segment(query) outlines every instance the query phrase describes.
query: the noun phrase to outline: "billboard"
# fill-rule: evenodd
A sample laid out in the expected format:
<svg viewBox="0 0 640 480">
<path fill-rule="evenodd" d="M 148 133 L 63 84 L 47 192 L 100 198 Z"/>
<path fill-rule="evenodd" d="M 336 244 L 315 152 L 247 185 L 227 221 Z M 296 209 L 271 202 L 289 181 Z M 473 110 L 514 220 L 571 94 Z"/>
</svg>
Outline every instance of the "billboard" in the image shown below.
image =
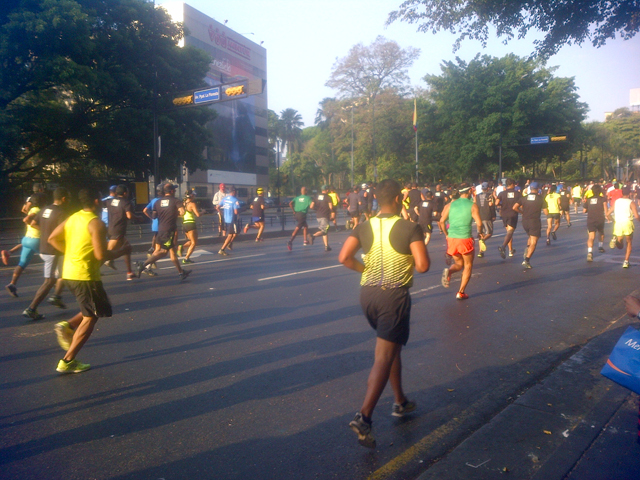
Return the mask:
<svg viewBox="0 0 640 480">
<path fill-rule="evenodd" d="M 240 177 L 254 182 L 247 185 L 268 185 L 267 90 L 261 94 L 255 95 L 202 107 L 215 109 L 218 117 L 207 125 L 214 139 L 214 146 L 205 150 L 204 154 L 207 158 L 209 183 L 221 182 L 209 172 L 227 172 L 249 174 Z M 201 12 L 182 2 L 166 2 L 161 4 L 169 12 L 175 21 L 183 22 L 189 34 L 185 36 L 183 44 L 194 46 L 208 53 L 211 58 L 211 64 L 204 81 L 210 88 L 211 95 L 215 95 L 216 87 L 237 80 L 266 80 L 266 50 L 260 46 Z"/>
</svg>

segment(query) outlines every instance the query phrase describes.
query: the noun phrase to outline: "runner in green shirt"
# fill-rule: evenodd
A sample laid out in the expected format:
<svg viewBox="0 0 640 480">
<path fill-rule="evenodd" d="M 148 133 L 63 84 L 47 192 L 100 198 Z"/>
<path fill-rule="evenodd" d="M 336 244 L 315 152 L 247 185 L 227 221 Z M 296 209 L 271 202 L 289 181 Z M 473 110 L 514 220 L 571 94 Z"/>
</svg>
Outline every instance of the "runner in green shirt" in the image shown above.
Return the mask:
<svg viewBox="0 0 640 480">
<path fill-rule="evenodd" d="M 306 187 L 301 187 L 301 195 L 295 198 L 290 202 L 290 206 L 293 212 L 297 222 L 297 225 L 292 234 L 291 238 L 287 243 L 287 247 L 290 252 L 292 249 L 292 243 L 301 228 L 303 229 L 303 235 L 304 241 L 303 245 L 307 245 L 310 243 L 308 239 L 308 233 L 307 214 L 308 210 L 314 206 L 314 202 L 310 197 L 306 195 Z"/>
</svg>

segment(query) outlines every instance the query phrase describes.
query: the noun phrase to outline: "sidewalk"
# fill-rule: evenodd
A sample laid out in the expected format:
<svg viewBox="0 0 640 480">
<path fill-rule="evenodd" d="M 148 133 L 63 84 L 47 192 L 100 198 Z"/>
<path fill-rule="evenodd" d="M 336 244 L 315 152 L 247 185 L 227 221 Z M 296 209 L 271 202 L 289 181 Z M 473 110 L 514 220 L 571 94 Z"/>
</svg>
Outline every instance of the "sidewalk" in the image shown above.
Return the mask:
<svg viewBox="0 0 640 480">
<path fill-rule="evenodd" d="M 600 371 L 618 339 L 629 324 L 634 324 L 635 320 L 625 316 L 617 319 L 612 329 L 594 338 L 541 382 L 530 389 L 420 476 L 418 480 L 480 480 L 501 478 L 543 480 L 608 480 L 612 479 L 629 480 L 640 478 L 640 446 L 637 442 L 638 434 L 638 396 L 601 375 Z"/>
</svg>

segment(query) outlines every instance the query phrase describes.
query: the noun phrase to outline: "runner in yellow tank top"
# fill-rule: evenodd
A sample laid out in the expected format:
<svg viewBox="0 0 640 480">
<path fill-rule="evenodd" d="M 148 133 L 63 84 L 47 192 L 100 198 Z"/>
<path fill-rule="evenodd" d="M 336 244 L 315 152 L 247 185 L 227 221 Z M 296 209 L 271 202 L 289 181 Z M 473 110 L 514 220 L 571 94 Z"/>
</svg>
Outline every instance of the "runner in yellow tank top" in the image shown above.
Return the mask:
<svg viewBox="0 0 640 480">
<path fill-rule="evenodd" d="M 106 260 L 112 260 L 131 252 L 131 245 L 125 240 L 122 246 L 108 251 L 106 241 L 106 229 L 104 224 L 95 213 L 101 203 L 96 191 L 92 193 L 84 189 L 79 192 L 79 200 L 83 208 L 56 227 L 49 237 L 49 243 L 55 248 L 64 253 L 63 271 L 62 276 L 68 289 L 75 295 L 81 309 L 71 320 L 58 323 L 55 327 L 59 345 L 67 352 L 58 364 L 57 371 L 63 373 L 79 373 L 89 369 L 90 365 L 79 362 L 75 357 L 89 338 L 99 317 L 110 317 L 112 313 L 111 305 L 102 284 L 99 267 Z"/>
<path fill-rule="evenodd" d="M 546 241 L 547 245 L 551 245 L 550 236 L 555 240 L 557 240 L 556 232 L 560 225 L 560 195 L 556 191 L 556 185 L 551 185 L 548 193 L 545 198 L 548 212 L 547 217 L 547 222 Z"/>
</svg>

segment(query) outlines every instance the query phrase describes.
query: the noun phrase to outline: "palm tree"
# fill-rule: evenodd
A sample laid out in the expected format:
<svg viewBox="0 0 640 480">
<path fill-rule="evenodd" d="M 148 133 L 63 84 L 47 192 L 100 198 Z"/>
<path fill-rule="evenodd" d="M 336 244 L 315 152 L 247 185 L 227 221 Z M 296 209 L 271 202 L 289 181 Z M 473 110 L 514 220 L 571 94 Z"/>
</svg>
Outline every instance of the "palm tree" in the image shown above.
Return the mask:
<svg viewBox="0 0 640 480">
<path fill-rule="evenodd" d="M 296 109 L 289 108 L 282 111 L 280 115 L 280 124 L 281 128 L 280 137 L 286 145 L 287 157 L 294 153 L 297 146 L 300 151 L 300 141 L 302 130 L 301 128 L 304 124 L 300 115 Z M 291 183 L 294 196 L 295 195 L 295 191 L 293 169 L 293 156 L 291 156 Z"/>
</svg>

